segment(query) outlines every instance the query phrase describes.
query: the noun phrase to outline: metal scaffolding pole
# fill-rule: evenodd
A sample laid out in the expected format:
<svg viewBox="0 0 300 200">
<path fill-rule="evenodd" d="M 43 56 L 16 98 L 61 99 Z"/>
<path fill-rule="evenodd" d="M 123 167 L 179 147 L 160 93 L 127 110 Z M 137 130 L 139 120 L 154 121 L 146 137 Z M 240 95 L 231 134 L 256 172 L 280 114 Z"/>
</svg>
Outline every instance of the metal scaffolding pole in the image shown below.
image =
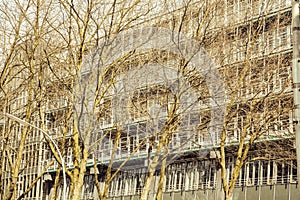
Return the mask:
<svg viewBox="0 0 300 200">
<path fill-rule="evenodd" d="M 293 1 L 292 14 L 292 20 L 293 42 L 293 66 L 292 70 L 293 80 L 294 105 L 294 122 L 296 138 L 296 142 L 297 164 L 297 175 L 298 183 L 300 180 L 300 28 L 299 7 L 299 0 L 295 0 Z"/>
</svg>

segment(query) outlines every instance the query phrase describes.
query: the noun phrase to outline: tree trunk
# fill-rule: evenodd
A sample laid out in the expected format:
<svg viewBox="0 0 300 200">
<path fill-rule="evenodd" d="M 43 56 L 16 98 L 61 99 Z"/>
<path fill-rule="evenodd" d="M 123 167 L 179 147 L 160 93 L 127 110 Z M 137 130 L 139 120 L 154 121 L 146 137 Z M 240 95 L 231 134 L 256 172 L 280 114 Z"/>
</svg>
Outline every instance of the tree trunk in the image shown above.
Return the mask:
<svg viewBox="0 0 300 200">
<path fill-rule="evenodd" d="M 162 162 L 162 165 L 160 171 L 159 181 L 157 189 L 156 200 L 161 200 L 163 195 L 163 187 L 165 179 L 166 163 L 166 158 L 168 153 L 166 149 L 165 151 L 164 158 Z"/>
<path fill-rule="evenodd" d="M 73 179 L 73 188 L 70 194 L 70 199 L 75 200 L 80 200 L 81 196 L 82 188 L 84 183 L 84 179 L 85 173 L 86 170 L 82 169 L 84 170 L 80 170 L 80 172 L 79 172 L 77 177 Z M 81 163 L 81 167 L 82 165 L 84 163 Z M 86 162 L 85 163 L 86 165 Z"/>
<path fill-rule="evenodd" d="M 82 189 L 84 182 L 84 177 L 86 172 L 86 168 L 87 160 L 89 154 L 87 150 L 85 149 L 83 149 L 83 157 L 80 163 L 79 168 L 75 174 L 73 175 L 77 177 L 72 177 L 74 178 L 73 185 L 73 190 L 71 194 L 70 195 L 71 198 L 69 199 L 76 200 L 80 200 L 81 196 Z M 76 169 L 74 170 L 76 171 Z"/>
<path fill-rule="evenodd" d="M 79 183 L 75 185 L 74 188 L 71 199 L 76 200 L 80 200 L 80 197 L 82 188 L 82 184 L 80 184 L 81 181 L 76 182 Z"/>
<path fill-rule="evenodd" d="M 84 178 L 86 170 L 86 166 L 87 160 L 86 158 L 83 158 L 80 163 L 80 169 L 76 174 L 76 178 L 73 179 L 73 189 L 71 194 L 70 195 L 70 199 L 75 200 L 80 200 L 81 196 L 82 187 L 84 183 Z"/>
<path fill-rule="evenodd" d="M 154 173 L 158 164 L 159 154 L 160 156 L 161 150 L 163 146 L 162 142 L 159 142 L 157 149 L 157 150 L 156 154 L 152 160 L 152 161 L 148 169 L 149 170 L 148 175 L 145 182 L 140 199 L 143 200 L 147 200 L 148 198 L 149 191 L 151 190 L 151 186 L 153 179 Z"/>
<path fill-rule="evenodd" d="M 59 184 L 60 170 L 62 168 L 58 167 L 55 177 L 54 186 L 53 184 L 52 191 L 51 200 L 56 200 L 57 198 L 57 189 Z"/>
<path fill-rule="evenodd" d="M 233 193 L 232 192 L 228 192 L 226 193 L 225 194 L 225 200 L 232 200 L 233 198 Z"/>
</svg>

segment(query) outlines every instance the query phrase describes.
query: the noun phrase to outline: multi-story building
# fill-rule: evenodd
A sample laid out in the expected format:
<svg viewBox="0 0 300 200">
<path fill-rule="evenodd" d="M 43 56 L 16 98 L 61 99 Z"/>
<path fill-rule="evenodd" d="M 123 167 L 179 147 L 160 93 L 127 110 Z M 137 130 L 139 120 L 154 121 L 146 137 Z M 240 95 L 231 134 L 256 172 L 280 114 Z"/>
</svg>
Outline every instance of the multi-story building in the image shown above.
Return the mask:
<svg viewBox="0 0 300 200">
<path fill-rule="evenodd" d="M 293 144 L 294 140 L 294 133 L 292 121 L 292 104 L 291 63 L 292 57 L 291 16 L 291 0 L 270 1 L 264 0 L 220 0 L 220 2 L 197 1 L 139 24 L 131 30 L 122 34 L 112 46 L 121 51 L 114 54 L 109 62 L 116 60 L 126 52 L 136 51 L 132 57 L 122 64 L 122 70 L 116 74 L 114 85 L 99 104 L 99 124 L 91 139 L 91 143 L 100 140 L 95 146 L 87 163 L 87 170 L 81 199 L 97 199 L 96 178 L 104 186 L 106 169 L 113 156 L 113 171 L 120 170 L 111 182 L 108 197 L 112 199 L 138 199 L 142 192 L 152 159 L 159 153 L 161 158 L 165 156 L 166 161 L 163 189 L 163 199 L 222 199 L 222 189 L 219 151 L 222 134 L 226 134 L 226 157 L 227 179 L 229 181 L 236 162 L 236 151 L 241 141 L 246 140 L 245 144 L 250 141 L 252 136 L 256 139 L 250 150 L 244 165 L 239 172 L 239 177 L 235 185 L 234 199 L 298 199 L 300 194 L 297 189 L 295 151 Z M 27 142 L 24 155 L 31 158 L 30 167 L 25 167 L 25 173 L 19 179 L 19 196 L 53 157 L 46 143 L 40 143 L 43 138 L 38 131 L 33 131 Z M 55 174 L 59 167 L 58 163 L 54 163 L 47 171 L 28 195 L 27 199 L 49 199 L 53 193 Z M 61 117 L 66 116 L 63 96 L 55 104 L 51 102 L 45 116 L 47 129 L 55 136 L 60 132 Z M 156 166 L 149 198 L 155 198 L 160 176 L 160 168 L 165 165 L 160 164 Z M 73 169 L 73 151 L 71 147 L 66 147 L 66 168 Z M 166 152 L 157 150 L 164 132 L 170 131 L 165 148 Z M 88 69 L 82 75 L 84 81 L 92 75 Z M 3 175 L 4 187 L 8 184 L 9 175 Z M 131 42 L 140 44 L 142 47 L 136 47 L 127 41 L 126 37 Z M 118 129 L 122 129 L 118 139 L 117 135 Z M 143 47 L 140 43 L 152 43 Z M 169 120 L 177 118 L 170 125 Z M 153 28 L 142 28 L 147 25 Z M 165 42 L 174 39 L 173 43 Z M 118 145 L 114 146 L 117 137 Z M 60 197 L 61 187 L 58 191 Z M 168 48 L 165 44 L 171 44 Z"/>
</svg>

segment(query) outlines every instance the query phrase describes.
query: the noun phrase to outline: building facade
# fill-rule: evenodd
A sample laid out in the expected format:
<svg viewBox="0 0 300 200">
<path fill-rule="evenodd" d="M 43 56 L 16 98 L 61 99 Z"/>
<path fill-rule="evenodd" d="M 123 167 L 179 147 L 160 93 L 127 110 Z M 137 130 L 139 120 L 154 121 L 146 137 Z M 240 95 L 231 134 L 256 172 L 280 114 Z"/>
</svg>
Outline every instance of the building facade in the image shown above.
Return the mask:
<svg viewBox="0 0 300 200">
<path fill-rule="evenodd" d="M 239 145 L 243 141 L 245 149 L 251 139 L 255 140 L 250 148 L 235 185 L 234 199 L 298 199 L 300 195 L 297 189 L 297 166 L 295 157 L 292 103 L 291 63 L 292 57 L 291 8 L 292 0 L 271 1 L 263 0 L 221 0 L 216 2 L 195 1 L 138 24 L 130 30 L 115 37 L 110 45 L 110 53 L 106 65 L 113 66 L 115 62 L 120 62 L 122 67 L 115 71 L 105 71 L 103 86 L 107 91 L 97 105 L 98 113 L 94 113 L 97 119 L 97 124 L 89 137 L 82 136 L 82 146 L 88 139 L 91 146 L 81 199 L 98 199 L 96 180 L 100 189 L 105 187 L 107 169 L 109 165 L 116 176 L 111 180 L 108 195 L 108 199 L 139 199 L 145 186 L 149 173 L 154 170 L 149 199 L 155 198 L 160 180 L 161 169 L 164 168 L 163 199 L 223 199 L 221 178 L 220 149 L 221 142 L 225 142 L 227 181 L 231 181 L 236 162 Z M 55 192 L 57 198 L 61 198 L 62 188 L 62 179 L 57 190 L 53 190 L 60 165 L 56 161 L 43 172 L 46 165 L 54 159 L 49 146 L 38 130 L 32 130 L 27 138 L 24 156 L 24 170 L 18 179 L 18 187 L 16 196 L 20 196 L 43 171 L 42 176 L 23 199 L 52 199 Z M 58 100 L 49 102 L 45 117 L 46 130 L 50 132 L 57 142 L 61 142 L 63 125 L 67 115 L 67 101 L 62 95 Z M 85 62 L 86 68 L 82 73 L 80 83 L 92 89 L 96 87 L 95 70 L 102 69 L 95 63 L 102 59 L 95 56 L 93 62 Z M 64 154 L 67 169 L 72 170 L 74 166 L 74 153 L 71 128 L 64 141 Z M 89 115 L 89 108 L 82 113 L 79 130 L 85 132 L 91 125 L 94 116 Z M 5 172 L 2 176 L 3 188 L 7 188 L 11 174 Z M 15 102 L 16 106 L 26 100 L 26 92 Z M 134 50 L 132 56 L 123 61 L 119 58 Z M 83 97 L 94 99 L 96 94 L 89 96 L 84 89 Z M 14 126 L 16 133 L 22 133 L 22 126 Z M 4 166 L 9 167 L 9 158 L 5 158 Z M 153 165 L 155 157 L 159 164 Z M 221 139 L 225 133 L 226 140 Z M 114 82 L 110 82 L 112 75 Z"/>
</svg>

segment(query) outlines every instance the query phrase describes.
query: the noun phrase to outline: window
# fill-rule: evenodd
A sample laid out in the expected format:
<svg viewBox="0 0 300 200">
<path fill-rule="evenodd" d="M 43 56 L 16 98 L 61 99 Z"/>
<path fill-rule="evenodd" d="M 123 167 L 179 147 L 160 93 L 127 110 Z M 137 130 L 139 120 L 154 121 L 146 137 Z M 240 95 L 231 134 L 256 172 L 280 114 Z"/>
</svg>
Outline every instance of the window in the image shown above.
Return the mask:
<svg viewBox="0 0 300 200">
<path fill-rule="evenodd" d="M 94 185 L 95 187 L 94 182 L 95 182 L 94 180 L 94 176 L 92 175 L 88 175 L 84 177 L 84 181 L 83 190 L 84 190 L 83 195 L 83 199 L 89 199 L 93 197 L 94 189 Z"/>
<path fill-rule="evenodd" d="M 280 27 L 278 33 L 279 42 L 280 42 L 279 44 L 281 48 L 285 48 L 290 46 L 289 45 L 291 44 L 291 37 L 292 39 L 291 35 L 290 28 L 289 26 L 284 26 L 286 27 Z"/>
<path fill-rule="evenodd" d="M 106 125 L 112 123 L 112 100 L 108 98 L 105 99 L 100 103 L 99 104 L 97 107 L 98 107 L 98 113 L 99 121 L 101 125 Z"/>
<path fill-rule="evenodd" d="M 267 37 L 267 48 L 269 52 L 272 52 L 274 49 L 276 45 L 275 41 L 276 42 L 274 37 L 274 33 L 273 32 L 269 32 L 266 37 Z"/>
</svg>

